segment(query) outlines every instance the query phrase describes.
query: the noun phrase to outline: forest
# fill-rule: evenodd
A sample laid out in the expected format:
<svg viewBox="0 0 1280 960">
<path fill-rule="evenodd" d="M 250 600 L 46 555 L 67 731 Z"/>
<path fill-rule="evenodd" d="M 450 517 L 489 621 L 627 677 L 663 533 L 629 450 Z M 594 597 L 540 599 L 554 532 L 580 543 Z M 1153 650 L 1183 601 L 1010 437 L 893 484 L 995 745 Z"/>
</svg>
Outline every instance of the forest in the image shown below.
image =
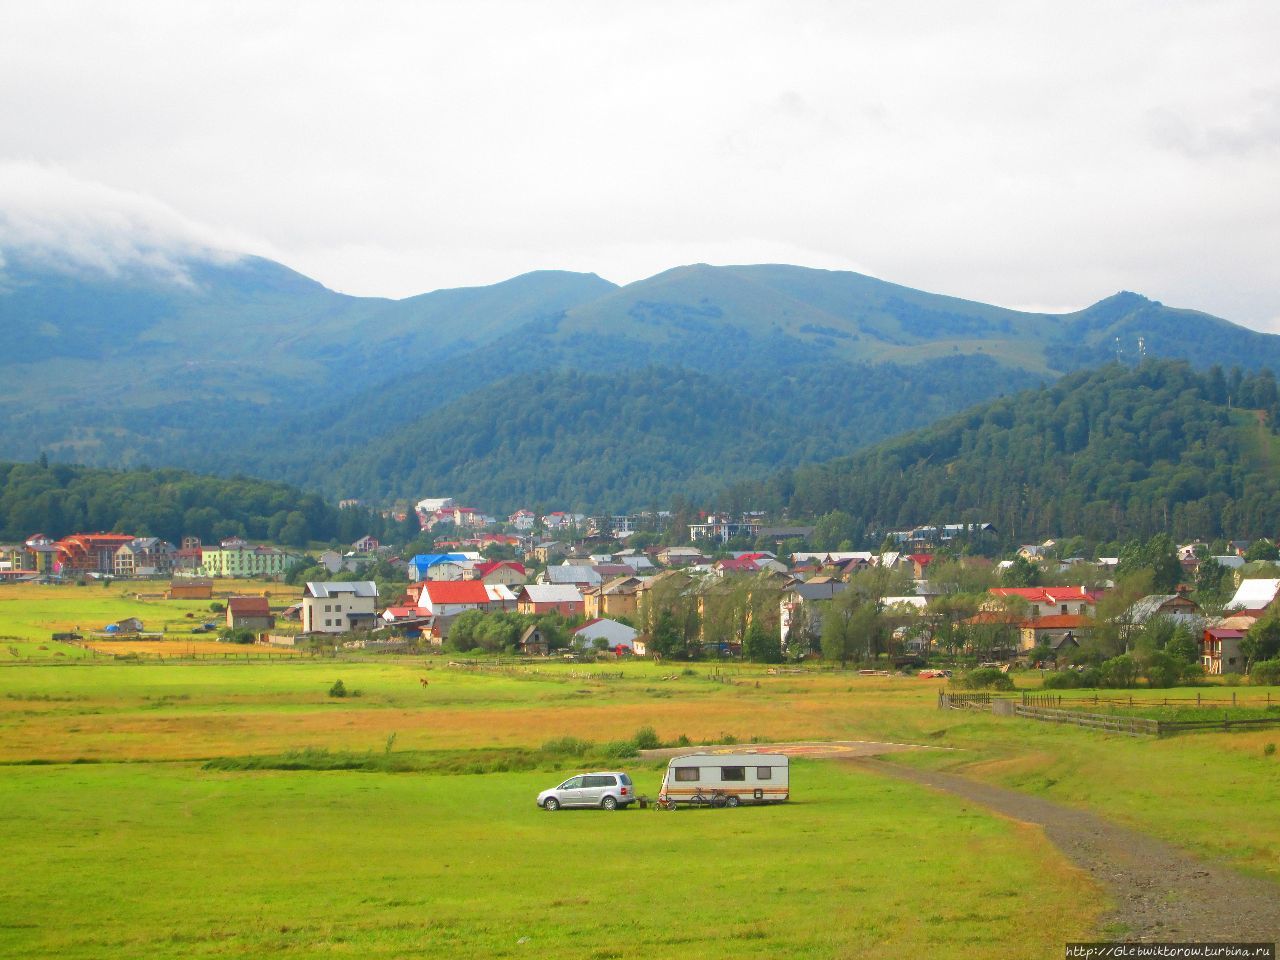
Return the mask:
<svg viewBox="0 0 1280 960">
<path fill-rule="evenodd" d="M 792 517 L 816 516 L 838 510 L 848 514 L 859 528 L 882 531 L 926 523 L 990 522 L 1007 542 L 1029 542 L 1046 536 L 1079 535 L 1098 542 L 1166 532 L 1177 538 L 1274 536 L 1280 527 L 1277 475 L 1277 384 L 1270 370 L 1250 374 L 1213 367 L 1201 375 L 1183 361 L 1149 360 L 1134 368 L 1117 364 L 1067 375 L 1055 384 L 1001 398 L 931 426 L 831 462 L 778 472 L 766 482 L 735 484 L 721 496 L 721 508 L 786 510 Z"/>
<path fill-rule="evenodd" d="M 234 535 L 302 547 L 315 540 L 349 543 L 366 534 L 404 537 L 406 532 L 377 513 L 361 507 L 338 508 L 325 502 L 319 495 L 279 483 L 242 477 L 209 477 L 172 469 L 113 470 L 51 463 L 44 458 L 33 464 L 0 463 L 0 539 L 20 542 L 38 531 L 56 539 L 75 532 L 110 531 L 160 537 L 176 544 L 184 536 L 198 536 L 206 544 Z"/>
</svg>

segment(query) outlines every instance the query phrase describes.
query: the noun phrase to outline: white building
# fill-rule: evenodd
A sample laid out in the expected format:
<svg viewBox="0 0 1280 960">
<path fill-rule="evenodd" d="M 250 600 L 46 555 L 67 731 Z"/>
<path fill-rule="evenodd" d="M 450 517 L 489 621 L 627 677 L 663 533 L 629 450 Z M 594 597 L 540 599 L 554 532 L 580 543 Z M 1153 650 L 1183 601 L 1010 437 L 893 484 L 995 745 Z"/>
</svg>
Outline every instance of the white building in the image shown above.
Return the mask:
<svg viewBox="0 0 1280 960">
<path fill-rule="evenodd" d="M 372 628 L 376 623 L 377 585 L 372 581 L 354 581 L 350 582 L 308 582 L 303 595 L 301 615 L 303 633 L 343 633 L 362 628 Z"/>
</svg>

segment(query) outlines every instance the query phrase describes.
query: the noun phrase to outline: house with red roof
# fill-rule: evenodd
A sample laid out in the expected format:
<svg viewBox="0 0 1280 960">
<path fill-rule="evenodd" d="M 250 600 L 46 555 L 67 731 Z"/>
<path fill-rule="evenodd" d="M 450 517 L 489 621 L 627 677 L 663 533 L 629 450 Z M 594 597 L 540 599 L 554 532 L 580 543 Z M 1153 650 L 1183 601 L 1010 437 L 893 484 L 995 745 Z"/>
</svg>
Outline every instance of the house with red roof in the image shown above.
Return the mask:
<svg viewBox="0 0 1280 960">
<path fill-rule="evenodd" d="M 927 576 L 926 572 L 928 567 L 933 561 L 934 557 L 930 554 L 915 553 L 906 555 L 904 559 L 906 563 L 910 565 L 913 579 L 923 579 Z"/>
<path fill-rule="evenodd" d="M 226 621 L 228 629 L 269 630 L 275 627 L 275 618 L 270 611 L 269 600 L 264 597 L 230 597 L 227 602 L 226 613 Z"/>
<path fill-rule="evenodd" d="M 523 564 L 513 561 L 493 561 L 476 564 L 473 569 L 474 577 L 484 583 L 491 585 L 502 584 L 513 588 L 523 585 L 527 579 L 527 572 Z"/>
<path fill-rule="evenodd" d="M 436 617 L 450 617 L 468 610 L 485 609 L 490 605 L 491 599 L 485 583 L 477 580 L 457 581 L 427 581 L 410 585 L 409 590 L 410 597 L 416 596 L 416 607 Z"/>
<path fill-rule="evenodd" d="M 983 604 L 983 609 L 996 609 L 1004 606 L 1006 599 L 1016 597 L 1027 602 L 1029 619 L 1056 614 L 1073 614 L 1090 617 L 1095 614 L 1097 595 L 1077 586 L 1065 587 L 991 588 L 988 592 L 993 599 Z"/>
</svg>

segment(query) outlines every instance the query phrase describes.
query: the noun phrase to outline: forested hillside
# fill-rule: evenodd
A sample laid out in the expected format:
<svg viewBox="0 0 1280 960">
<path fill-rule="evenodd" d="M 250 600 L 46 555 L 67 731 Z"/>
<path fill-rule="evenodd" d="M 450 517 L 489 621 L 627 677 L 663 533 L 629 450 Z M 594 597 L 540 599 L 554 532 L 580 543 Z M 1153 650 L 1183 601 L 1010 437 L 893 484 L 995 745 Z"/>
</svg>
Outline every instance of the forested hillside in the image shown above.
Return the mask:
<svg viewBox="0 0 1280 960">
<path fill-rule="evenodd" d="M 679 493 L 704 498 L 730 482 L 837 456 L 989 400 L 1117 357 L 1131 365 L 1145 354 L 1280 369 L 1280 339 L 1125 292 L 1068 315 L 1028 313 L 921 291 L 858 274 L 781 265 L 679 267 L 622 287 L 590 274 L 542 271 L 484 287 L 437 291 L 401 300 L 343 296 L 276 263 L 250 257 L 184 264 L 180 276 L 64 270 L 0 250 L 0 322 L 13 349 L 0 353 L 0 372 L 11 386 L 0 399 L 0 457 L 128 468 L 149 463 L 212 474 L 269 476 L 336 498 L 416 497 L 443 492 L 499 511 L 542 500 L 581 510 L 643 508 Z"/>
<path fill-rule="evenodd" d="M 1148 361 L 1135 369 L 1116 365 L 1068 375 L 1051 386 L 1002 398 L 937 424 L 830 463 L 781 472 L 764 484 L 739 484 L 724 495 L 724 505 L 784 507 L 794 515 L 815 515 L 839 509 L 870 529 L 882 530 L 931 522 L 991 521 L 1011 541 L 1070 534 L 1108 541 L 1166 530 L 1178 537 L 1273 537 L 1280 529 L 1280 444 L 1273 429 L 1280 411 L 1275 378 L 1269 373 L 1224 375 L 1219 367 L 1200 375 L 1184 362 Z"/>
<path fill-rule="evenodd" d="M 0 539 L 17 543 L 38 532 L 57 538 L 76 532 L 110 531 L 160 537 L 176 544 L 184 536 L 199 536 L 205 543 L 236 535 L 301 547 L 312 540 L 351 542 L 368 533 L 381 537 L 408 533 L 364 508 L 337 509 L 316 495 L 283 484 L 244 478 L 206 477 L 172 469 L 120 471 L 43 463 L 29 464 L 0 463 Z"/>
</svg>

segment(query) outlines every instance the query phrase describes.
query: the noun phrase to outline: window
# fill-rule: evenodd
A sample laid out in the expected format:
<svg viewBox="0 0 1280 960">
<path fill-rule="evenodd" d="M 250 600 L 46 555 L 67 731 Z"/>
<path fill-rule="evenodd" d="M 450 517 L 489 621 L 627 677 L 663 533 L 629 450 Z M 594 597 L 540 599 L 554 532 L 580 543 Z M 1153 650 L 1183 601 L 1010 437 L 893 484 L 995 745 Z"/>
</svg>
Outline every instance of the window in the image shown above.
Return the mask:
<svg viewBox="0 0 1280 960">
<path fill-rule="evenodd" d="M 326 618 L 323 624 L 327 627 L 332 625 L 331 620 L 332 619 Z"/>
<path fill-rule="evenodd" d="M 721 767 L 721 780 L 726 782 L 741 781 L 745 781 L 746 777 L 746 768 L 739 766 Z"/>
<path fill-rule="evenodd" d="M 578 776 L 569 779 L 560 785 L 559 789 L 574 789 L 581 788 L 583 785 L 584 777 Z"/>
<path fill-rule="evenodd" d="M 327 604 L 324 607 L 324 611 L 327 612 L 331 612 L 331 605 Z"/>
<path fill-rule="evenodd" d="M 759 780 L 767 780 L 771 779 L 772 768 L 765 766 L 756 767 L 756 778 Z"/>
<path fill-rule="evenodd" d="M 615 780 L 613 776 L 599 775 L 590 776 L 583 776 L 583 787 L 609 787 L 615 785 Z"/>
<path fill-rule="evenodd" d="M 675 775 L 674 779 L 678 782 L 692 782 L 700 779 L 700 769 L 696 767 L 678 767 L 674 770 Z"/>
<path fill-rule="evenodd" d="M 341 604 L 335 604 L 334 607 L 334 611 L 337 612 L 341 612 L 342 608 Z"/>
</svg>

